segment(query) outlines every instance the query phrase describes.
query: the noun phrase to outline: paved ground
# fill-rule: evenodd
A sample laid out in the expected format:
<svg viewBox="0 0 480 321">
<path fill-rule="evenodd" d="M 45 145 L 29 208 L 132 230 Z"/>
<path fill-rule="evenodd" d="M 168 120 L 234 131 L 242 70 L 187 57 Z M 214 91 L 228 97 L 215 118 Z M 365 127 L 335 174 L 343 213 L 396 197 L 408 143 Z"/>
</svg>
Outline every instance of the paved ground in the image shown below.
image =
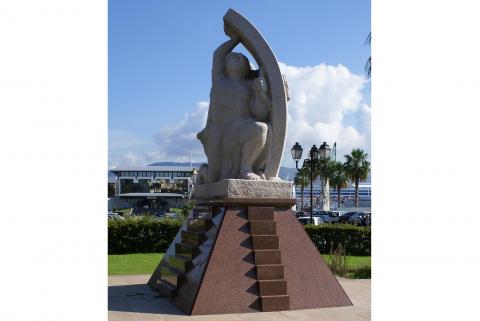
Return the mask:
<svg viewBox="0 0 480 321">
<path fill-rule="evenodd" d="M 215 321 L 272 321 L 276 320 L 283 321 L 363 321 L 371 319 L 371 285 L 370 280 L 353 280 L 338 278 L 342 286 L 355 306 L 335 308 L 311 309 L 274 312 L 231 314 L 198 316 L 186 316 L 178 310 L 167 300 L 158 296 L 156 292 L 149 289 L 146 285 L 149 275 L 130 275 L 128 276 L 109 276 L 109 321 L 168 321 L 172 320 Z"/>
</svg>

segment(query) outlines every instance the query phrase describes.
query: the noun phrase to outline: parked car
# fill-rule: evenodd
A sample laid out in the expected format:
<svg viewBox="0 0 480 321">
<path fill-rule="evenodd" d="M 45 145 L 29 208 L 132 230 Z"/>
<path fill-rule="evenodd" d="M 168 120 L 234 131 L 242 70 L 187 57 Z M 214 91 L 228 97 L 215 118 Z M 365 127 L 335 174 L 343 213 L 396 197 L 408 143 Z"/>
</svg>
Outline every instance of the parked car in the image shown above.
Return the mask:
<svg viewBox="0 0 480 321">
<path fill-rule="evenodd" d="M 169 212 L 165 214 L 166 219 L 167 218 L 178 219 L 179 217 L 179 215 L 177 213 L 173 212 Z"/>
<path fill-rule="evenodd" d="M 371 212 L 365 212 L 366 217 L 367 215 L 366 226 L 371 226 Z"/>
<path fill-rule="evenodd" d="M 370 225 L 370 218 L 368 214 L 362 212 L 358 212 L 351 216 L 349 221 L 351 224 L 358 225 L 366 226 Z"/>
<path fill-rule="evenodd" d="M 303 217 L 299 217 L 298 219 L 300 223 L 304 225 L 311 224 L 312 224 L 311 219 L 309 216 L 305 216 Z M 313 224 L 316 225 L 324 224 L 320 217 L 315 217 L 314 215 L 313 220 Z"/>
<path fill-rule="evenodd" d="M 298 211 L 295 213 L 297 218 L 306 216 L 305 212 L 303 211 Z"/>
<path fill-rule="evenodd" d="M 365 213 L 365 218 L 361 221 L 360 225 L 365 226 L 371 226 L 371 214 L 369 214 Z"/>
<path fill-rule="evenodd" d="M 315 211 L 314 214 L 314 216 L 318 216 L 319 217 L 326 223 L 332 223 L 330 224 L 338 223 L 339 221 L 339 217 L 338 213 L 330 211 Z"/>
<path fill-rule="evenodd" d="M 346 213 L 342 214 L 344 215 L 339 216 L 339 222 L 342 223 L 349 223 L 350 219 L 351 216 L 357 213 L 358 212 L 348 212 Z"/>
<path fill-rule="evenodd" d="M 113 212 L 108 212 L 108 219 L 117 220 L 124 220 L 124 218 L 117 213 Z"/>
</svg>

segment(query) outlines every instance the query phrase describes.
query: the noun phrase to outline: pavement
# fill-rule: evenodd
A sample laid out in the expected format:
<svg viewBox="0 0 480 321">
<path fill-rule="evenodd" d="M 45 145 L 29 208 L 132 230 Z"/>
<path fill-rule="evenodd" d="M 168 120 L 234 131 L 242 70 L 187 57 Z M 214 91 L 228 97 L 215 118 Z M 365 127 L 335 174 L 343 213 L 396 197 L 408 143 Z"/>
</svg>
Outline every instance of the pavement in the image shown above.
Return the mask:
<svg viewBox="0 0 480 321">
<path fill-rule="evenodd" d="M 296 310 L 273 312 L 243 313 L 216 315 L 188 316 L 173 306 L 167 299 L 160 297 L 146 285 L 150 275 L 122 275 L 117 276 L 109 276 L 108 303 L 108 321 L 180 321 L 184 320 L 203 321 L 290 321 L 362 321 L 371 320 L 371 279 L 348 279 L 337 277 L 340 283 L 352 302 L 354 306 L 329 308 Z"/>
</svg>

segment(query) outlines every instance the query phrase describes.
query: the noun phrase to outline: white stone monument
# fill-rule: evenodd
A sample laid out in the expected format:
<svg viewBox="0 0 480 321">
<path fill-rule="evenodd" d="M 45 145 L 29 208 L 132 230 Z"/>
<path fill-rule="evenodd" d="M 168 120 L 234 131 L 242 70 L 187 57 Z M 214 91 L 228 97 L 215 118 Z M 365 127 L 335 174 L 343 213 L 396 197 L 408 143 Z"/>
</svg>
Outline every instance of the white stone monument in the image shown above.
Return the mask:
<svg viewBox="0 0 480 321">
<path fill-rule="evenodd" d="M 279 180 L 278 173 L 284 146 L 286 130 L 286 86 L 273 52 L 255 27 L 231 8 L 224 17 L 225 31 L 230 38 L 214 52 L 209 114 L 206 126 L 198 135 L 204 147 L 209 163 L 201 168 L 195 189 L 196 206 L 188 216 L 148 282 L 149 286 L 171 300 L 176 307 L 190 315 L 206 315 L 232 313 L 262 312 L 352 305 L 350 301 L 290 208 L 296 203 L 291 183 Z M 259 66 L 259 70 L 251 70 L 248 58 L 231 50 L 240 42 L 249 50 Z"/>
<path fill-rule="evenodd" d="M 208 117 L 206 127 L 196 135 L 202 143 L 209 163 L 201 167 L 195 190 L 195 199 L 224 198 L 293 198 L 291 183 L 281 181 L 278 176 L 285 141 L 287 121 L 287 87 L 274 54 L 258 30 L 246 19 L 231 8 L 224 17 L 224 31 L 230 38 L 216 49 L 213 56 L 212 79 Z M 255 59 L 259 69 L 251 70 L 249 59 L 240 53 L 231 52 L 239 42 L 243 44 Z"/>
</svg>

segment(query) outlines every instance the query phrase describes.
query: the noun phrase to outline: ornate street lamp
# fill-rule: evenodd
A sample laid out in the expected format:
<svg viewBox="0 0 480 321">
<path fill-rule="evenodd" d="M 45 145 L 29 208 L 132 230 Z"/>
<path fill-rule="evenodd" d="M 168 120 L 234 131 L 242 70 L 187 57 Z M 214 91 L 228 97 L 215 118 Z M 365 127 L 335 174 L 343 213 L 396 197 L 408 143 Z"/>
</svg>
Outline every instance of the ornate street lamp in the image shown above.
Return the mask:
<svg viewBox="0 0 480 321">
<path fill-rule="evenodd" d="M 317 161 L 318 163 L 319 155 L 319 151 L 315 144 L 314 144 L 311 149 L 309 154 L 310 158 L 309 160 L 310 176 L 310 221 L 312 225 L 313 223 L 313 188 L 314 172 Z"/>
<path fill-rule="evenodd" d="M 298 162 L 301 158 L 302 157 L 303 149 L 299 144 L 297 141 L 293 147 L 292 146 L 291 152 L 293 160 L 296 162 L 296 166 L 297 170 L 299 169 L 298 166 Z"/>
<path fill-rule="evenodd" d="M 320 159 L 324 160 L 329 158 L 330 157 L 331 149 L 327 143 L 325 142 L 323 142 L 319 149 Z"/>
<path fill-rule="evenodd" d="M 320 156 L 320 151 L 314 144 L 309 152 L 308 159 L 304 160 L 303 166 L 304 168 L 307 164 L 310 171 L 310 220 L 313 224 L 313 186 L 314 172 L 315 166 L 318 161 Z M 301 158 L 303 151 L 302 147 L 297 141 L 293 147 L 292 146 L 291 152 L 293 160 L 295 160 L 297 170 L 299 170 L 298 166 L 298 162 Z"/>
<path fill-rule="evenodd" d="M 320 165 L 324 170 L 326 161 L 330 158 L 331 149 L 327 143 L 323 142 L 319 149 L 314 144 L 309 153 L 308 158 L 303 161 L 303 167 L 308 166 L 310 173 L 310 215 L 311 223 L 313 223 L 313 184 L 315 168 Z M 299 171 L 298 165 L 298 161 L 301 159 L 303 150 L 300 144 L 297 141 L 291 149 L 292 158 L 296 163 L 296 167 Z M 323 177 L 322 179 L 322 192 L 323 190 Z"/>
<path fill-rule="evenodd" d="M 313 145 L 313 146 L 310 151 L 310 158 L 311 160 L 315 160 L 315 161 L 319 159 L 319 154 L 320 156 L 319 149 L 315 146 L 317 145 Z"/>
</svg>

